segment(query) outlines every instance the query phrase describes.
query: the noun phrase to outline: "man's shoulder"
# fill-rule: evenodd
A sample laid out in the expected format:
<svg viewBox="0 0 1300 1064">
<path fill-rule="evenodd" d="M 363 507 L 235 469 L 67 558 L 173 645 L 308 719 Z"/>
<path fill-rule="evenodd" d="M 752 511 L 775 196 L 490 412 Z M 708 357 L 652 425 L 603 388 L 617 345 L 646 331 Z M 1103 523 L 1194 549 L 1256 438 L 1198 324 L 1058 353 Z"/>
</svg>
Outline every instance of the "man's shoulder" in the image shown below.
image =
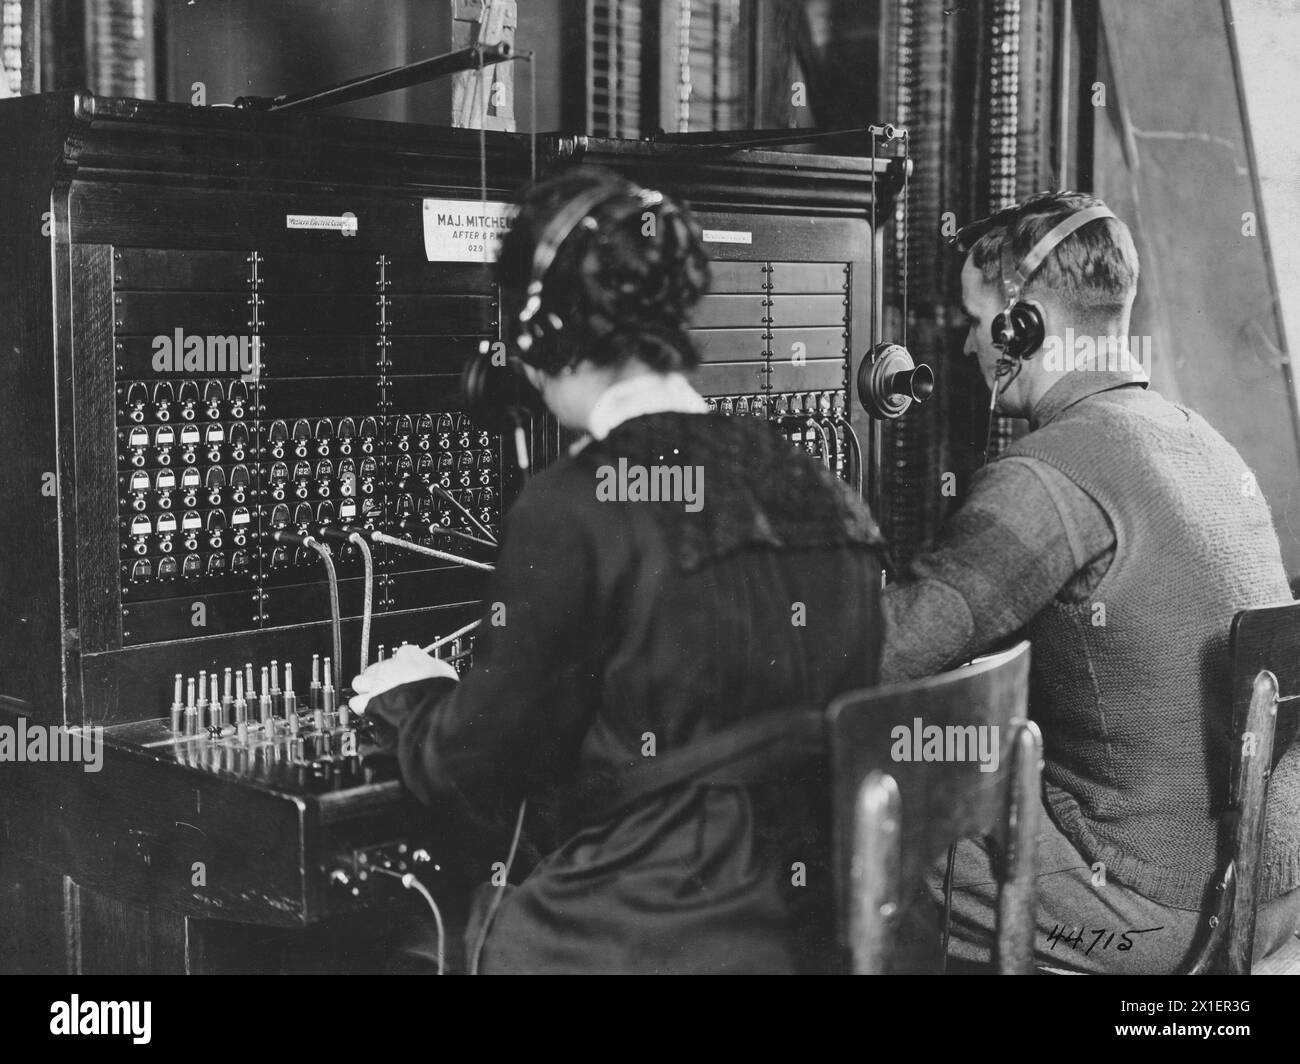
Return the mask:
<svg viewBox="0 0 1300 1064">
<path fill-rule="evenodd" d="M 1104 506 L 1089 487 L 1087 479 L 1038 456 L 1007 454 L 981 471 L 964 506 L 984 515 L 984 519 L 1005 528 L 1023 540 L 1040 542 L 1051 533 L 1055 521 L 1064 527 L 1072 545 L 1098 545 L 1110 538 L 1110 526 Z"/>
<path fill-rule="evenodd" d="M 1004 453 L 1031 456 L 1056 451 L 1077 455 L 1114 453 L 1118 449 L 1128 451 L 1158 437 L 1185 435 L 1202 436 L 1228 447 L 1227 442 L 1205 419 L 1189 408 L 1173 402 L 1151 388 L 1120 388 L 1090 395 L 1072 404 L 1047 424 L 1038 427 L 1015 441 Z"/>
</svg>

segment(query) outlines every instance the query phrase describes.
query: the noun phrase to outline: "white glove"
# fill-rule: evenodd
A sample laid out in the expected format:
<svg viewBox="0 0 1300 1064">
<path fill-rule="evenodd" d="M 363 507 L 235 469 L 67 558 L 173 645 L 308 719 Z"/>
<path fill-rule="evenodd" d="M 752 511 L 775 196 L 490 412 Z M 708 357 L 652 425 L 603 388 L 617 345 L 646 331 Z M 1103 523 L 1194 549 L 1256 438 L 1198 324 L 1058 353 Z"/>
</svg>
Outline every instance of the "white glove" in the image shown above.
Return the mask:
<svg viewBox="0 0 1300 1064">
<path fill-rule="evenodd" d="M 457 680 L 459 675 L 451 664 L 427 654 L 417 646 L 405 645 L 398 648 L 392 657 L 375 663 L 353 679 L 352 688 L 356 693 L 349 701 L 350 710 L 359 714 L 363 713 L 370 698 L 392 688 L 423 679 L 444 677 Z"/>
</svg>

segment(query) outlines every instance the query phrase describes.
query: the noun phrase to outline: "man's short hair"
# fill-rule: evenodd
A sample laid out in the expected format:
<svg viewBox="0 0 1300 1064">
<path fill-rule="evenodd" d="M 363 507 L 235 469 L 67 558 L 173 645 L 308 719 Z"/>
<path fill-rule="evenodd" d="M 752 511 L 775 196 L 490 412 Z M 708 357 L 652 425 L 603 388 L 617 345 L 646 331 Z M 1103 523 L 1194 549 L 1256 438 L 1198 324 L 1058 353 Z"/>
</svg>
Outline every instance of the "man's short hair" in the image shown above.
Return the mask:
<svg viewBox="0 0 1300 1064">
<path fill-rule="evenodd" d="M 1089 312 L 1119 312 L 1129 303 L 1140 275 L 1137 252 L 1128 227 L 1117 218 L 1092 220 L 1069 236 L 1048 255 L 1021 295 L 1029 299 L 1037 292 L 1051 292 L 1056 299 Z M 1073 213 L 1088 207 L 1104 205 L 1102 199 L 1079 192 L 1044 192 L 1033 195 L 1017 205 L 964 228 L 956 238 L 959 249 L 970 252 L 970 260 L 988 282 L 1000 289 L 1003 244 L 1009 240 L 1013 260 L 1019 264 L 1045 234 Z"/>
</svg>

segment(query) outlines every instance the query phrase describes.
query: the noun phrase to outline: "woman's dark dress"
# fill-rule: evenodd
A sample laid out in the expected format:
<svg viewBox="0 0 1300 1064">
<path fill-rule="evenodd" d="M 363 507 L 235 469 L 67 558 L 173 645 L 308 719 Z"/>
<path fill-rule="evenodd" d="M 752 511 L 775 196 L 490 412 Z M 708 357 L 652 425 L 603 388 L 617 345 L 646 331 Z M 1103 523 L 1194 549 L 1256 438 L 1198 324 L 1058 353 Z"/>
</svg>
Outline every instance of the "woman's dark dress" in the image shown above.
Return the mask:
<svg viewBox="0 0 1300 1064">
<path fill-rule="evenodd" d="M 550 852 L 501 904 L 482 955 L 484 972 L 791 972 L 833 969 L 827 789 L 821 765 L 798 760 L 754 783 L 690 781 L 649 797 L 602 823 L 581 825 L 568 813 L 578 780 L 605 779 L 674 754 L 731 725 L 779 710 L 823 709 L 836 694 L 875 683 L 879 643 L 877 533 L 863 505 L 821 467 L 757 419 L 666 413 L 636 417 L 532 479 L 509 513 L 472 668 L 460 683 L 442 678 L 404 685 L 371 699 L 368 714 L 397 729 L 396 750 L 407 786 L 427 804 L 458 798 L 483 820 L 511 824 L 520 798 L 545 814 Z M 702 508 L 689 514 L 681 502 L 598 501 L 596 488 L 603 465 L 617 469 L 620 456 L 633 464 L 693 466 L 703 471 Z"/>
</svg>

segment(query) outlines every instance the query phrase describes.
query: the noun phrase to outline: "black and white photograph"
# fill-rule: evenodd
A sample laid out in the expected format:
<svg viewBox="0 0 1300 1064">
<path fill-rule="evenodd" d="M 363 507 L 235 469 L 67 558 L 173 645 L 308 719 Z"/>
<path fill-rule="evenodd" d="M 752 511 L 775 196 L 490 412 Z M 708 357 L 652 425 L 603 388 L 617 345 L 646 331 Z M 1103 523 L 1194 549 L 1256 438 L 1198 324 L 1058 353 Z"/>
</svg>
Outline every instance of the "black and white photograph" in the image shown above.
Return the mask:
<svg viewBox="0 0 1300 1064">
<path fill-rule="evenodd" d="M 39 1043 L 183 1045 L 207 996 L 163 975 L 281 975 L 266 993 L 318 1004 L 313 975 L 879 975 L 871 1000 L 1002 1011 L 1018 1000 L 1034 1024 L 1065 997 L 1105 1043 L 1243 1043 L 1291 1028 L 1277 983 L 1184 983 L 1174 975 L 1300 975 L 1300 399 L 1287 341 L 1300 334 L 1300 0 L 0 0 L 0 971 L 31 1005 L 4 1017 Z M 1035 975 L 1016 992 L 948 976 Z M 354 1005 L 400 984 L 364 981 Z"/>
</svg>

